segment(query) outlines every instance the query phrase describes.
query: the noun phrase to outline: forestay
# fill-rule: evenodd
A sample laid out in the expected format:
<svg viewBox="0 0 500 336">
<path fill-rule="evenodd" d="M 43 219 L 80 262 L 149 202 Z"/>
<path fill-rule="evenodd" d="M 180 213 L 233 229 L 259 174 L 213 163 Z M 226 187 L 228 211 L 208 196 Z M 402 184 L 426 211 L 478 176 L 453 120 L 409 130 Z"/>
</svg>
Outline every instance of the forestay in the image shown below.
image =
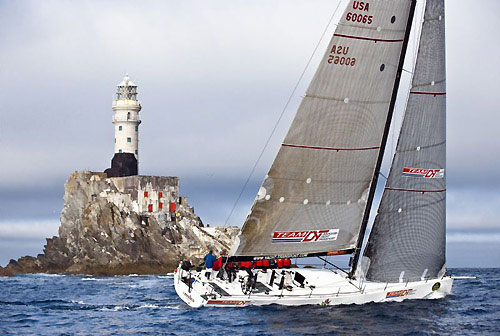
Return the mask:
<svg viewBox="0 0 500 336">
<path fill-rule="evenodd" d="M 409 98 L 392 166 L 373 228 L 365 251 L 363 265 L 369 264 L 366 278 L 375 281 L 411 281 L 440 276 L 445 262 L 445 167 L 446 153 L 445 140 L 446 136 L 445 75 L 445 33 L 444 0 L 427 0 L 416 64 Z"/>
<path fill-rule="evenodd" d="M 286 137 L 258 194 L 232 252 L 236 256 L 302 256 L 318 253 L 349 253 L 355 248 L 378 155 L 380 149 L 405 34 L 411 0 L 374 0 L 370 1 L 350 1 L 330 42 L 326 52 L 300 106 Z"/>
</svg>

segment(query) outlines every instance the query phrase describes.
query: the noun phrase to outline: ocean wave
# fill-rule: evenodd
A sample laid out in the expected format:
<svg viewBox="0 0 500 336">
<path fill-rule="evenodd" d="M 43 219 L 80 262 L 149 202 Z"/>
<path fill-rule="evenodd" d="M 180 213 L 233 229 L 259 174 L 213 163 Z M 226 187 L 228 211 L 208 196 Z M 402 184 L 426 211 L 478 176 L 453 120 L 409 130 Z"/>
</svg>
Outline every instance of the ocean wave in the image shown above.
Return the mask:
<svg viewBox="0 0 500 336">
<path fill-rule="evenodd" d="M 157 278 L 162 279 L 171 279 L 175 276 L 174 275 L 173 273 L 168 273 L 168 274 L 160 276 L 157 276 Z"/>
<path fill-rule="evenodd" d="M 453 269 L 453 273 L 463 276 L 476 276 L 477 279 L 458 279 L 454 282 L 452 294 L 444 299 L 436 300 L 411 300 L 399 303 L 379 304 L 373 303 L 360 306 L 350 305 L 331 307 L 312 306 L 292 307 L 279 306 L 251 307 L 240 309 L 205 308 L 201 309 L 191 309 L 176 295 L 172 281 L 160 279 L 156 276 L 108 278 L 85 276 L 68 276 L 64 278 L 50 277 L 46 278 L 19 276 L 10 278 L 23 280 L 16 283 L 0 282 L 0 291 L 5 295 L 0 301 L 0 329 L 8 331 L 0 334 L 25 334 L 35 330 L 37 334 L 93 334 L 97 333 L 124 334 L 168 334 L 190 335 L 201 327 L 206 334 L 218 334 L 221 330 L 232 335 L 267 335 L 284 334 L 291 335 L 344 333 L 349 334 L 385 334 L 389 329 L 391 334 L 473 334 L 495 334 L 498 330 L 497 312 L 500 305 L 500 297 L 497 290 L 500 286 L 500 269 L 478 269 Z M 81 282 L 84 277 L 105 281 Z M 141 285 L 140 289 L 128 288 L 130 284 Z"/>
<path fill-rule="evenodd" d="M 85 305 L 85 303 L 83 301 L 71 300 L 71 303 L 75 303 L 81 305 Z"/>
<path fill-rule="evenodd" d="M 174 310 L 183 309 L 186 307 L 180 304 L 177 305 L 172 305 L 160 306 L 161 309 L 172 309 Z"/>
<path fill-rule="evenodd" d="M 26 302 L 26 304 L 38 305 L 42 305 L 59 304 L 66 304 L 71 302 L 69 301 L 68 301 L 60 299 L 47 299 L 43 300 L 34 300 Z"/>
<path fill-rule="evenodd" d="M 114 312 L 124 310 L 130 310 L 130 307 L 126 306 L 116 305 L 118 306 L 106 306 L 99 309 L 97 310 L 101 311 L 105 311 L 110 312 L 110 311 Z"/>
<path fill-rule="evenodd" d="M 155 304 L 147 303 L 136 306 L 137 305 L 108 305 L 102 306 L 96 310 L 101 311 L 108 311 L 106 312 L 112 311 L 114 312 L 119 311 L 128 310 L 149 309 L 155 309 L 164 308 L 173 309 L 177 309 L 176 307 L 170 306 L 163 306 L 161 307 Z"/>
</svg>

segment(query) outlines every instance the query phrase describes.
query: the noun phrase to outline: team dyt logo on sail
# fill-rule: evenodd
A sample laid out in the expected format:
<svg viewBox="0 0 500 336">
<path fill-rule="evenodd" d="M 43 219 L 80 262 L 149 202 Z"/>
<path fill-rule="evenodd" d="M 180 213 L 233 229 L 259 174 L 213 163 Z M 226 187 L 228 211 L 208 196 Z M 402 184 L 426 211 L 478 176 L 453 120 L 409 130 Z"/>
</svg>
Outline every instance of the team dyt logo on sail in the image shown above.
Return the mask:
<svg viewBox="0 0 500 336">
<path fill-rule="evenodd" d="M 273 243 L 283 243 L 287 242 L 294 243 L 301 243 L 310 242 L 327 241 L 336 240 L 339 233 L 339 229 L 325 229 L 323 230 L 317 230 L 295 231 L 274 232 L 272 239 Z"/>
<path fill-rule="evenodd" d="M 409 168 L 405 167 L 404 169 L 403 167 L 403 176 L 407 177 L 428 178 L 443 178 L 444 176 L 444 169 L 429 169 L 413 168 Z"/>
</svg>

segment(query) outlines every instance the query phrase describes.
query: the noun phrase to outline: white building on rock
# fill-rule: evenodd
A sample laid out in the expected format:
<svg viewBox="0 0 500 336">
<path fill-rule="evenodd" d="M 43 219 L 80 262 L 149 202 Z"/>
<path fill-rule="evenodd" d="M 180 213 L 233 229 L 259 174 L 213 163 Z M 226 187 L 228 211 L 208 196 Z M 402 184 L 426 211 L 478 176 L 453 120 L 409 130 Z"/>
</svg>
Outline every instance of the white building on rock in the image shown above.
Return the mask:
<svg viewBox="0 0 500 336">
<path fill-rule="evenodd" d="M 139 117 L 139 113 L 141 109 L 141 105 L 137 99 L 137 86 L 132 82 L 127 74 L 117 88 L 116 98 L 113 102 L 112 108 L 114 112 L 113 122 L 115 130 L 115 143 L 114 150 L 115 154 L 120 153 L 133 153 L 138 161 L 138 143 L 139 125 L 141 122 Z"/>
</svg>

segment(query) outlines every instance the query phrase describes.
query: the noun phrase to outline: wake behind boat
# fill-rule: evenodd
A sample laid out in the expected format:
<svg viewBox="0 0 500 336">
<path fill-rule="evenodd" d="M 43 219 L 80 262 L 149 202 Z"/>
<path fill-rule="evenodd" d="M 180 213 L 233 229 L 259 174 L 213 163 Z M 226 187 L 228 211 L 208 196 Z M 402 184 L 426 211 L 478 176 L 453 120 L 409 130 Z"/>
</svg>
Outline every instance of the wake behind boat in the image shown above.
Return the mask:
<svg viewBox="0 0 500 336">
<path fill-rule="evenodd" d="M 219 271 L 193 271 L 180 265 L 174 276 L 175 288 L 180 298 L 192 307 L 211 306 L 342 304 L 440 298 L 450 293 L 453 279 L 446 275 L 445 262 L 446 202 L 445 166 L 446 162 L 446 99 L 444 0 L 426 0 L 412 82 L 397 145 L 376 218 L 363 254 L 362 247 L 392 119 L 417 0 L 373 0 L 349 2 L 286 136 L 228 258 L 220 259 Z M 293 258 L 332 256 L 351 254 L 349 273 L 338 270 L 293 268 L 282 260 Z"/>
</svg>

